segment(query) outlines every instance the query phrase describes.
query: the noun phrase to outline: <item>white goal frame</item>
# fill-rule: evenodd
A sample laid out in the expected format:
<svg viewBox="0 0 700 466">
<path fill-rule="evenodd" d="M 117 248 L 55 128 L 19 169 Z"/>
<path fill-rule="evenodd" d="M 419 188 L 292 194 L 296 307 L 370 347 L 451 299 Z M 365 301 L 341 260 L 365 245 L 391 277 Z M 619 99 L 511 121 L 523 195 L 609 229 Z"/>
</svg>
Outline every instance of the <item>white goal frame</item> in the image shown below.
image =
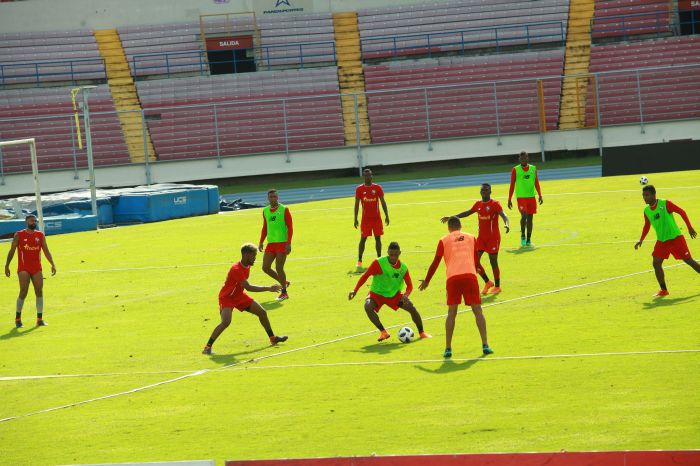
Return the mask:
<svg viewBox="0 0 700 466">
<path fill-rule="evenodd" d="M 44 227 L 43 212 L 41 198 L 41 194 L 39 178 L 35 138 L 28 138 L 26 139 L 21 139 L 4 141 L 0 141 L 0 148 L 10 146 L 29 145 L 31 157 L 32 170 L 34 182 L 37 213 L 39 224 L 39 229 L 43 232 L 45 232 Z M 18 212 L 15 214 L 19 217 L 22 212 Z"/>
</svg>

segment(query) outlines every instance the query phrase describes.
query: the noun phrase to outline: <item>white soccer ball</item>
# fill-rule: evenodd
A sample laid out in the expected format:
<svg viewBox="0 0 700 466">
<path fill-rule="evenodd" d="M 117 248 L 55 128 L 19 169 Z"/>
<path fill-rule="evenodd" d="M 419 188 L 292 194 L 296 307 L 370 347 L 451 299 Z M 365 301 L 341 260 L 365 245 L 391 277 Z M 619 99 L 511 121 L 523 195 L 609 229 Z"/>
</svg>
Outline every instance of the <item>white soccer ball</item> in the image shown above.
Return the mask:
<svg viewBox="0 0 700 466">
<path fill-rule="evenodd" d="M 648 178 L 645 176 L 641 176 L 639 181 L 641 185 L 645 185 L 648 184 Z"/>
<path fill-rule="evenodd" d="M 415 334 L 412 328 L 408 327 L 402 327 L 398 333 L 398 337 L 400 341 L 404 343 L 408 343 L 412 341 L 415 337 Z"/>
</svg>

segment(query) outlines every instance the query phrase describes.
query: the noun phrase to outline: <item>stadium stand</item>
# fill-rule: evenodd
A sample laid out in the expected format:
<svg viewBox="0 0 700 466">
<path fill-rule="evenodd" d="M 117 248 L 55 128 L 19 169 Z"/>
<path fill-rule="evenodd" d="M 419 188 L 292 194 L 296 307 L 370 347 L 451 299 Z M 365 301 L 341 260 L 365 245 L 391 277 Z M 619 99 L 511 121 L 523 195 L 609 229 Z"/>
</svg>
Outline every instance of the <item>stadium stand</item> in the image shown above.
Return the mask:
<svg viewBox="0 0 700 466">
<path fill-rule="evenodd" d="M 34 89 L 29 93 L 24 89 L 0 91 L 0 139 L 7 140 L 36 137 L 39 170 L 62 169 L 87 166 L 86 149 L 79 149 L 75 138 L 73 111 L 70 90 L 66 88 L 48 88 L 44 89 Z M 108 87 L 101 84 L 90 93 L 91 126 L 93 142 L 93 152 L 95 165 L 112 165 L 130 162 L 129 155 L 125 144 L 120 125 Z M 5 173 L 25 172 L 31 171 L 31 162 L 25 148 L 10 147 L 3 149 L 2 155 L 3 169 Z M 85 134 L 83 124 L 81 120 L 81 133 L 84 141 Z"/>
<path fill-rule="evenodd" d="M 591 72 L 608 72 L 641 68 L 681 66 L 675 69 L 648 69 L 639 71 L 639 83 L 641 98 L 641 111 L 645 122 L 654 121 L 693 118 L 700 118 L 700 83 L 697 78 L 700 72 L 700 36 L 685 36 L 599 46 L 592 47 L 591 64 Z M 637 75 L 635 71 L 601 74 L 598 81 L 600 103 L 601 125 L 635 123 L 640 122 L 640 102 L 636 90 Z M 594 121 L 595 113 L 593 87 L 588 88 L 587 122 Z M 681 65 L 695 65 L 687 68 Z"/>
<path fill-rule="evenodd" d="M 138 94 L 145 110 L 149 128 L 160 160 L 247 154 L 263 152 L 335 147 L 344 145 L 343 121 L 338 90 L 337 71 L 335 66 L 300 70 L 292 70 L 147 81 L 137 83 Z M 285 145 L 285 134 L 289 136 L 289 146 Z"/>
<path fill-rule="evenodd" d="M 91 30 L 71 30 L 65 31 L 14 33 L 0 33 L 0 85 L 31 83 L 41 84 L 49 82 L 106 79 L 104 65 Z"/>
<path fill-rule="evenodd" d="M 610 37 L 624 37 L 645 34 L 656 34 L 671 33 L 671 18 L 673 7 L 672 2 L 668 0 L 596 0 L 595 5 L 594 16 L 592 26 L 592 37 L 596 39 Z"/>
<path fill-rule="evenodd" d="M 566 24 L 569 0 L 524 0 L 516 1 L 496 0 L 490 1 L 476 0 L 425 3 L 389 8 L 378 8 L 359 11 L 360 26 L 363 58 L 382 58 L 394 56 L 421 54 L 470 49 L 556 42 L 563 43 L 566 36 Z"/>
<path fill-rule="evenodd" d="M 563 49 L 529 52 L 473 57 L 447 57 L 398 62 L 381 65 L 365 65 L 372 142 L 377 143 L 428 139 L 428 118 L 431 138 L 459 137 L 533 131 L 539 131 L 539 105 L 536 77 L 555 77 L 544 81 L 544 105 L 547 129 L 556 129 L 558 115 L 564 54 Z M 521 79 L 521 81 L 493 83 L 500 80 Z M 494 87 L 498 98 L 498 106 L 494 97 Z M 418 90 L 396 90 L 411 88 Z"/>
</svg>

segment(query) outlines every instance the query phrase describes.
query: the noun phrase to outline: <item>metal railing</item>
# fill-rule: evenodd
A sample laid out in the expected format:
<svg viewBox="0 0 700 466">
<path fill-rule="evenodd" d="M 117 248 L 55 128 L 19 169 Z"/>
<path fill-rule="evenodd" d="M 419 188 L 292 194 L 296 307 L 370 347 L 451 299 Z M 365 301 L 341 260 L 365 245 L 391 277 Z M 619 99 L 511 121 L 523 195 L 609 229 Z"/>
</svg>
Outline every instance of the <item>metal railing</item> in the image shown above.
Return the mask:
<svg viewBox="0 0 700 466">
<path fill-rule="evenodd" d="M 549 21 L 487 27 L 468 28 L 459 30 L 421 33 L 415 33 L 361 38 L 360 42 L 363 58 L 380 58 L 397 57 L 405 55 L 426 54 L 430 57 L 434 53 L 448 51 L 460 51 L 463 55 L 467 49 L 478 48 L 495 47 L 498 52 L 504 46 L 525 45 L 530 49 L 534 43 L 547 43 L 551 42 L 565 44 L 566 21 Z M 411 45 L 400 45 L 408 41 L 415 42 Z"/>
<path fill-rule="evenodd" d="M 539 133 L 542 141 L 546 132 L 557 129 L 560 109 L 560 93 L 563 76 L 553 76 L 371 91 L 341 96 L 352 98 L 355 104 L 355 147 L 361 159 L 359 101 L 366 98 L 373 143 L 416 141 L 426 141 L 430 150 L 434 141 L 448 138 L 476 136 L 495 136 L 497 144 L 505 134 Z M 160 159 L 154 163 L 193 158 L 210 158 L 221 168 L 223 157 L 279 152 L 285 153 L 288 161 L 294 151 L 346 146 L 340 94 L 325 94 L 315 96 L 217 102 L 192 105 L 148 107 L 139 111 L 142 125 L 143 155 L 148 153 L 149 131 Z M 610 71 L 575 76 L 588 82 L 580 114 L 581 126 L 594 126 L 602 139 L 602 128 L 622 124 L 637 124 L 643 134 L 649 122 L 700 118 L 700 91 L 686 92 L 677 97 L 658 98 L 659 91 L 684 82 L 692 84 L 700 74 L 699 64 L 695 64 Z M 78 148 L 72 114 L 0 118 L 0 139 L 17 139 L 36 136 L 40 169 L 73 169 L 77 178 L 79 169 L 86 165 L 85 149 Z M 95 161 L 98 166 L 130 164 L 129 154 L 123 139 L 116 112 L 91 112 Z M 0 185 L 6 174 L 31 171 L 24 157 L 7 148 L 0 156 Z M 147 161 L 145 167 L 147 180 L 151 171 Z"/>
<path fill-rule="evenodd" d="M 43 83 L 55 81 L 69 81 L 74 84 L 79 80 L 93 80 L 97 79 L 106 80 L 106 70 L 104 58 L 86 58 L 84 59 L 73 59 L 49 61 L 23 62 L 0 63 L 0 86 L 21 83 L 33 83 L 39 86 Z M 92 66 L 97 69 L 84 70 L 88 66 Z"/>
<path fill-rule="evenodd" d="M 591 34 L 593 38 L 606 37 L 622 37 L 626 40 L 629 35 L 651 34 L 655 33 L 658 38 L 663 33 L 670 32 L 672 23 L 669 10 L 664 12 L 652 12 L 618 15 L 593 17 L 590 21 Z"/>
<path fill-rule="evenodd" d="M 244 50 L 248 58 L 243 59 L 237 58 L 234 52 L 232 60 L 209 60 L 207 51 L 191 51 L 138 54 L 131 57 L 132 72 L 136 79 L 140 76 L 152 75 L 164 75 L 170 78 L 171 74 L 194 71 L 205 75 L 212 65 L 231 65 L 236 73 L 241 65 L 254 63 L 258 70 L 263 69 L 270 70 L 275 66 L 296 64 L 300 69 L 315 63 L 336 63 L 336 50 L 334 41 L 322 41 L 282 45 L 265 46 L 240 49 L 230 49 L 234 51 Z M 331 51 L 322 51 L 327 48 Z"/>
</svg>

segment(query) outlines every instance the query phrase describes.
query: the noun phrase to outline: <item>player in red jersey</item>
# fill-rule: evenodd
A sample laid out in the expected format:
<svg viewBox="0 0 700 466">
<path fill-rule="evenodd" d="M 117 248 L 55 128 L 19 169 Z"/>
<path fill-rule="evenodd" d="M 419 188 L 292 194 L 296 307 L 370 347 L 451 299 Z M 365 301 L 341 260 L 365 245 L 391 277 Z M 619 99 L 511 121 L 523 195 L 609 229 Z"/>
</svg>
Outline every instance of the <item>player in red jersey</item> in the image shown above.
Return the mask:
<svg viewBox="0 0 700 466">
<path fill-rule="evenodd" d="M 291 253 L 291 244 L 293 233 L 293 225 L 290 210 L 283 204 L 279 203 L 279 196 L 277 190 L 271 188 L 268 192 L 269 205 L 264 208 L 262 213 L 263 219 L 263 224 L 258 248 L 261 253 L 266 236 L 269 243 L 265 246 L 262 267 L 263 271 L 278 282 L 281 287 L 281 293 L 277 298 L 278 302 L 289 298 L 287 291 L 289 285 L 284 268 L 287 256 Z M 275 264 L 275 271 L 271 267 L 273 260 Z"/>
<path fill-rule="evenodd" d="M 480 190 L 482 200 L 477 202 L 468 210 L 455 215 L 459 218 L 465 218 L 477 212 L 479 221 L 479 231 L 476 243 L 476 248 L 478 252 L 478 261 L 476 265 L 477 271 L 485 283 L 482 293 L 484 295 L 490 291 L 493 295 L 501 292 L 500 283 L 500 270 L 498 264 L 498 254 L 500 246 L 499 216 L 503 218 L 505 231 L 509 233 L 509 220 L 499 202 L 491 199 L 491 184 L 483 183 Z M 484 252 L 488 253 L 494 276 L 495 283 L 490 280 L 480 262 L 482 256 Z M 442 223 L 446 223 L 450 217 L 441 217 Z"/>
<path fill-rule="evenodd" d="M 539 197 L 538 201 L 541 206 L 543 199 L 539 183 L 537 169 L 534 165 L 529 164 L 529 157 L 527 151 L 521 151 L 519 158 L 519 164 L 512 169 L 508 200 L 508 208 L 512 210 L 512 197 L 515 190 L 517 200 L 518 208 L 521 214 L 520 227 L 521 225 L 521 246 L 526 247 L 532 247 L 531 238 L 533 227 L 533 216 L 537 211 L 537 203 L 535 200 L 535 189 Z"/>
<path fill-rule="evenodd" d="M 354 227 L 358 229 L 358 215 L 360 202 L 362 202 L 362 217 L 360 225 L 361 237 L 359 244 L 358 262 L 357 265 L 358 270 L 362 268 L 362 257 L 364 252 L 366 240 L 370 236 L 374 236 L 377 255 L 380 258 L 382 249 L 381 240 L 383 233 L 383 227 L 381 217 L 379 210 L 379 203 L 381 203 L 384 213 L 385 221 L 387 227 L 390 223 L 387 205 L 384 199 L 384 193 L 381 186 L 372 182 L 373 178 L 371 169 L 364 169 L 363 174 L 365 182 L 356 188 L 354 211 Z"/>
<path fill-rule="evenodd" d="M 18 250 L 18 276 L 20 289 L 16 304 L 16 313 L 15 324 L 17 328 L 22 328 L 21 313 L 28 292 L 30 281 L 33 285 L 36 299 L 37 321 L 36 326 L 45 326 L 47 322 L 43 321 L 43 279 L 41 261 L 41 250 L 51 265 L 52 276 L 56 274 L 56 268 L 51 254 L 48 248 L 45 236 L 42 232 L 37 230 L 37 218 L 31 213 L 25 218 L 26 228 L 15 233 L 7 258 L 5 268 L 5 275 L 10 278 L 11 274 L 9 266 L 14 256 L 15 250 Z"/>
<path fill-rule="evenodd" d="M 255 245 L 248 243 L 241 246 L 241 260 L 233 265 L 228 272 L 226 280 L 219 293 L 219 304 L 221 321 L 215 329 L 203 350 L 202 354 L 212 354 L 212 346 L 218 337 L 231 323 L 232 313 L 234 307 L 240 311 L 246 311 L 257 316 L 268 335 L 271 345 L 288 340 L 288 336 L 276 336 L 272 329 L 265 310 L 258 302 L 245 293 L 245 291 L 258 292 L 268 291 L 273 292 L 280 292 L 281 286 L 277 284 L 267 287 L 252 285 L 248 282 L 250 268 L 254 265 L 257 253 Z"/>
</svg>

